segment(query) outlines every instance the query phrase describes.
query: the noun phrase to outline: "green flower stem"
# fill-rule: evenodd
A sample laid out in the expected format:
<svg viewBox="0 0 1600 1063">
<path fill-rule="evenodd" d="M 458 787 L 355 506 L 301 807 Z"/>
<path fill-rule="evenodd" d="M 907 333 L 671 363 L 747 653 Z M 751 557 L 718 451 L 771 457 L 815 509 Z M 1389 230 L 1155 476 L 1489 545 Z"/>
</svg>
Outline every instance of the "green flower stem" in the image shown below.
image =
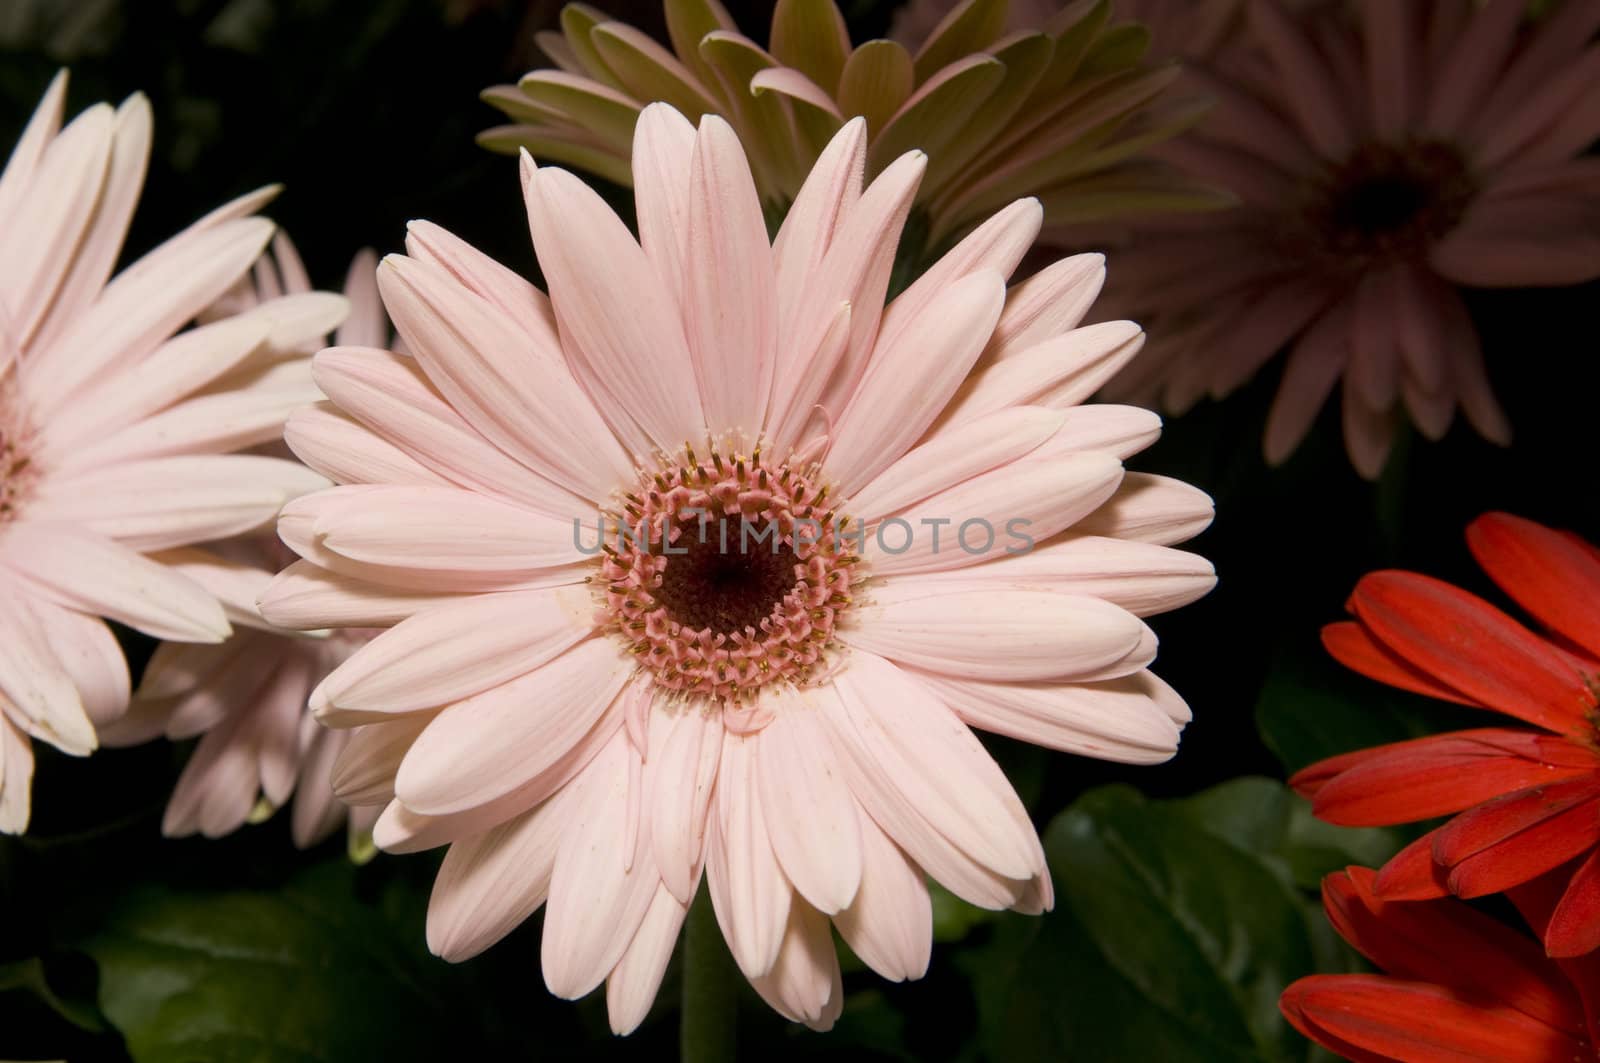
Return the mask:
<svg viewBox="0 0 1600 1063">
<path fill-rule="evenodd" d="M 703 885 L 690 907 L 686 920 L 682 970 L 682 1007 L 680 1019 L 680 1058 L 683 1063 L 731 1063 L 736 1059 L 737 973 L 718 926 L 707 889 Z"/>
</svg>

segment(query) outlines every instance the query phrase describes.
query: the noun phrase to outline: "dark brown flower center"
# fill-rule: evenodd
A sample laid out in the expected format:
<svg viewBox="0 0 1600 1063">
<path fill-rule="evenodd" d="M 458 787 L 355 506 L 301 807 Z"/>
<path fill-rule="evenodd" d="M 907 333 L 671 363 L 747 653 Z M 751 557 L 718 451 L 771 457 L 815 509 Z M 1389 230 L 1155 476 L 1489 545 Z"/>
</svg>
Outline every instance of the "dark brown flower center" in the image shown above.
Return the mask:
<svg viewBox="0 0 1600 1063">
<path fill-rule="evenodd" d="M 849 607 L 859 558 L 852 553 L 844 522 L 829 505 L 814 465 L 765 464 L 759 452 L 699 459 L 689 450 L 684 461 L 670 462 L 642 477 L 638 490 L 623 497 L 620 513 L 608 513 L 604 526 L 600 572 L 602 622 L 616 632 L 658 685 L 677 694 L 724 702 L 741 702 L 760 688 L 777 681 L 802 685 L 819 673 L 831 648 L 838 615 Z"/>
<path fill-rule="evenodd" d="M 730 527 L 729 543 L 721 542 L 721 523 L 707 527 L 704 542 L 692 527 L 674 548 L 685 552 L 668 558 L 652 596 L 677 622 L 694 629 L 706 629 L 726 635 L 756 627 L 775 610 L 796 583 L 796 566 L 803 562 L 792 541 L 776 540 L 776 552 L 772 536 L 762 543 L 751 542 L 760 525 Z"/>
<path fill-rule="evenodd" d="M 9 381 L 0 373 L 0 522 L 8 521 L 16 515 L 24 489 L 32 478 L 32 469 L 25 449 L 26 437 L 25 426 L 9 388 Z"/>
<path fill-rule="evenodd" d="M 1311 238 L 1325 256 L 1363 265 L 1372 261 L 1420 257 L 1459 223 L 1478 188 L 1459 150 L 1440 141 L 1419 140 L 1400 144 L 1370 143 L 1360 146 L 1343 161 L 1328 168 L 1314 184 L 1305 207 L 1305 221 Z"/>
</svg>

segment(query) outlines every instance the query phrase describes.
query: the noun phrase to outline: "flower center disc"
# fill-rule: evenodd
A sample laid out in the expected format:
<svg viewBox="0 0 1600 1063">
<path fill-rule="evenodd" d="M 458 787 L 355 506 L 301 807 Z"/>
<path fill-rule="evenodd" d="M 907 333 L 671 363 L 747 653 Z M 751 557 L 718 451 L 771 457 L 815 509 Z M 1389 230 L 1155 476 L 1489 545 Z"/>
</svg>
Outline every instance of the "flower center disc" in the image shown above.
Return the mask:
<svg viewBox="0 0 1600 1063">
<path fill-rule="evenodd" d="M 639 490 L 625 496 L 622 514 L 607 514 L 601 568 L 603 621 L 620 635 L 659 687 L 715 701 L 738 702 L 765 685 L 782 682 L 800 685 L 813 678 L 831 647 L 840 613 L 849 607 L 859 558 L 846 549 L 855 543 L 826 501 L 815 467 L 767 466 L 759 452 L 728 457 L 714 452 L 703 462 L 687 449 L 686 458 L 642 477 Z"/>
<path fill-rule="evenodd" d="M 1371 143 L 1360 146 L 1347 159 L 1329 168 L 1315 185 L 1307 204 L 1305 220 L 1324 254 L 1342 261 L 1364 264 L 1372 260 L 1420 256 L 1458 224 L 1478 189 L 1461 154 L 1451 145 L 1437 141 L 1414 141 L 1401 144 Z"/>
<path fill-rule="evenodd" d="M 10 379 L 5 370 L 0 369 L 0 523 L 12 519 L 20 506 L 23 490 L 31 477 L 30 461 L 24 449 L 26 438 L 25 425 L 16 405 Z"/>
</svg>

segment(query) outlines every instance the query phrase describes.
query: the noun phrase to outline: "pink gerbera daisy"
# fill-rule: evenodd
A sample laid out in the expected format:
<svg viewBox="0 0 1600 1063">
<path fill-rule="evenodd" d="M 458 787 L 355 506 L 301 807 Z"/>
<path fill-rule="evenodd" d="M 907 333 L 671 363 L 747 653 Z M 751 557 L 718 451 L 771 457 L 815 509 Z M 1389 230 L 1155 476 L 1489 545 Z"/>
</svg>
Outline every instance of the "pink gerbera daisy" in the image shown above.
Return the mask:
<svg viewBox="0 0 1600 1063">
<path fill-rule="evenodd" d="M 110 278 L 143 181 L 151 134 L 149 103 L 137 94 L 116 109 L 96 104 L 61 129 L 66 75 L 55 79 L 0 175 L 0 831 L 21 831 L 30 817 L 31 736 L 77 756 L 96 748 L 96 729 L 127 710 L 130 677 L 120 647 L 101 617 L 118 621 L 158 638 L 217 643 L 231 630 L 219 600 L 173 566 L 165 550 L 268 526 L 285 499 L 325 482 L 295 462 L 233 453 L 279 435 L 287 411 L 279 387 L 292 347 L 329 328 L 342 311 L 342 299 L 318 294 L 291 297 L 187 331 L 179 331 L 246 272 L 273 234 L 271 222 L 251 215 L 273 190 L 248 195 L 214 212 Z"/>
<path fill-rule="evenodd" d="M 1150 764 L 1172 756 L 1189 710 L 1148 671 L 1156 641 L 1139 617 L 1190 601 L 1213 585 L 1207 562 L 1167 547 L 1206 527 L 1210 499 L 1177 481 L 1124 472 L 1121 460 L 1157 438 L 1159 419 L 1135 407 L 1077 406 L 1139 347 L 1140 330 L 1128 322 L 1077 328 L 1102 280 L 1099 256 L 1067 258 L 1007 292 L 1006 280 L 1042 224 L 1037 202 L 1020 200 L 979 227 L 885 309 L 883 302 L 898 239 L 926 161 L 908 152 L 863 190 L 865 128 L 852 120 L 831 140 L 771 244 L 744 154 L 730 126 L 711 115 L 698 128 L 660 103 L 641 115 L 633 167 L 641 240 L 577 177 L 521 160 L 530 226 L 550 297 L 432 225 L 413 224 L 406 249 L 378 269 L 383 300 L 415 359 L 375 349 L 331 348 L 316 357 L 317 380 L 336 406 L 326 446 L 296 444 L 313 465 L 342 461 L 341 486 L 291 502 L 278 530 L 303 559 L 280 576 L 261 604 L 269 619 L 295 627 L 390 626 L 321 684 L 313 708 L 331 726 L 365 725 L 335 765 L 335 790 L 353 802 L 387 802 L 374 839 L 393 852 L 450 845 L 429 906 L 429 946 L 449 960 L 477 954 L 545 904 L 542 970 L 552 992 L 577 998 L 605 981 L 613 1028 L 626 1032 L 645 1016 L 702 873 L 731 954 L 762 996 L 787 1017 L 826 1028 L 843 1006 L 829 921 L 867 964 L 892 980 L 922 975 L 932 943 L 926 873 L 975 905 L 1040 912 L 1053 900 L 1043 852 L 1027 813 L 970 725 L 1093 757 Z"/>
<path fill-rule="evenodd" d="M 127 745 L 164 734 L 173 740 L 201 736 L 174 789 L 162 824 L 164 834 L 222 836 L 292 801 L 291 837 L 304 848 L 323 840 L 346 821 L 346 807 L 332 795 L 331 764 L 353 732 L 323 728 L 307 711 L 308 697 L 317 684 L 370 638 L 370 632 L 350 628 L 322 638 L 274 627 L 261 617 L 255 601 L 277 571 L 294 559 L 270 529 L 189 552 L 172 563 L 223 601 L 236 631 L 222 644 L 164 643 L 145 669 L 130 713 L 101 734 L 105 743 Z M 274 239 L 273 254 L 259 259 L 253 271 L 206 315 L 242 311 L 287 294 L 311 291 L 310 280 L 291 242 L 281 233 Z M 364 250 L 352 261 L 344 291 L 351 313 L 335 334 L 337 343 L 382 346 L 392 342 L 374 279 L 376 255 Z M 300 406 L 322 398 L 310 378 L 308 357 L 301 376 L 283 389 L 287 402 Z M 378 810 L 363 807 L 350 819 L 352 852 L 369 853 L 365 839 Z M 291 445 L 301 430 L 315 432 L 319 422 L 313 409 L 292 418 L 284 433 Z M 325 343 L 321 335 L 305 346 L 307 355 Z M 268 453 L 286 453 L 281 443 L 263 449 Z"/>
<path fill-rule="evenodd" d="M 1157 401 L 1173 412 L 1232 392 L 1285 347 L 1290 353 L 1264 435 L 1267 460 L 1280 463 L 1297 447 L 1335 386 L 1341 384 L 1344 438 L 1360 474 L 1375 478 L 1387 458 L 1397 426 L 1407 418 L 1430 440 L 1446 433 L 1458 405 L 1476 431 L 1497 444 L 1509 443 L 1511 426 L 1492 392 L 1475 329 L 1456 287 L 1570 285 L 1600 276 L 1600 164 L 1580 156 L 1600 133 L 1600 48 L 1590 43 L 1600 19 L 1600 5 L 1584 0 L 1561 2 L 1538 23 L 1527 23 L 1528 0 L 1372 0 L 1356 5 L 1325 5 L 1296 22 L 1283 0 L 1255 0 L 1249 11 L 1253 48 L 1229 49 L 1204 81 L 1217 105 L 1208 123 L 1165 150 L 1195 178 L 1231 189 L 1242 201 L 1236 209 L 1195 222 L 1165 220 L 1148 226 L 1120 262 L 1117 311 L 1141 314 L 1156 338 L 1111 393 Z"/>
</svg>

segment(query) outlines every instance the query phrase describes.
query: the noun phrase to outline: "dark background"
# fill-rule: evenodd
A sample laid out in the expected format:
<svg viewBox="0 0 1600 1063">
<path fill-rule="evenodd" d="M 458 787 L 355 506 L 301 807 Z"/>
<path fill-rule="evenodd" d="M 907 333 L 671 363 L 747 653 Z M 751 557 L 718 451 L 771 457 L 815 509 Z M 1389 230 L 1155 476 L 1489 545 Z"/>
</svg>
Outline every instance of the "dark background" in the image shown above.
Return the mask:
<svg viewBox="0 0 1600 1063">
<path fill-rule="evenodd" d="M 33 832 L 24 839 L 0 838 L 0 1058 L 220 1059 L 254 1039 L 277 1040 L 266 1060 L 394 1058 L 488 1058 L 653 1057 L 676 1052 L 675 972 L 670 972 L 651 1022 L 626 1042 L 610 1038 L 598 994 L 576 1006 L 549 998 L 537 972 L 537 918 L 481 958 L 453 969 L 426 955 L 420 919 L 437 854 L 387 859 L 351 872 L 338 840 L 306 855 L 292 849 L 281 817 L 218 842 L 160 840 L 160 811 L 186 750 L 159 744 L 74 762 L 40 746 Z M 1300 766 L 1303 733 L 1326 721 L 1342 747 L 1413 732 L 1447 717 L 1346 675 L 1322 657 L 1316 636 L 1361 574 L 1382 567 L 1413 567 L 1495 596 L 1466 553 L 1461 530 L 1478 513 L 1497 508 L 1600 536 L 1600 483 L 1592 466 L 1600 389 L 1593 285 L 1578 290 L 1472 293 L 1493 380 L 1518 434 L 1509 451 L 1484 443 L 1459 424 L 1442 443 L 1403 439 L 1379 483 L 1361 482 L 1344 458 L 1334 409 L 1285 468 L 1265 469 L 1258 447 L 1277 367 L 1226 402 L 1200 405 L 1131 467 L 1178 476 L 1213 493 L 1219 517 L 1192 548 L 1215 561 L 1221 584 L 1206 600 L 1154 623 L 1163 640 L 1158 669 L 1188 700 L 1196 714 L 1178 758 L 1161 768 L 1129 769 L 993 742 L 1042 828 L 1089 788 L 1124 781 L 1155 797 L 1183 797 L 1238 775 L 1284 776 L 1283 757 Z M 267 211 L 294 237 L 315 279 L 336 288 L 355 249 L 398 250 L 408 218 L 431 218 L 527 274 L 534 268 L 512 160 L 478 150 L 472 135 L 501 119 L 475 96 L 539 63 L 531 33 L 554 18 L 556 3 L 308 0 L 93 0 L 53 3 L 0 0 L 18 6 L 0 18 L 0 143 L 11 144 L 56 68 L 72 66 L 69 112 L 142 89 L 156 110 L 156 149 L 128 251 L 140 252 L 230 197 L 274 180 L 287 190 Z M 750 1057 L 976 1058 L 997 1043 L 976 999 L 977 970 L 1008 962 L 997 948 L 1010 923 L 947 917 L 928 979 L 901 987 L 849 972 L 850 1010 L 831 1041 L 790 1028 L 746 992 L 739 1014 L 740 1043 Z M 260 931 L 243 962 L 186 969 L 182 949 L 210 920 Z M 244 1009 L 256 1025 L 230 1041 L 186 1041 L 185 1025 Z M 889 17 L 884 4 L 847 6 L 856 41 L 882 33 Z M 610 4 L 608 10 L 654 33 L 661 28 L 656 4 Z M 144 1015 L 136 1030 L 101 1013 L 107 979 L 120 979 L 118 1014 Z M 732 4 L 743 28 L 763 39 L 769 5 Z M 300 969 L 279 955 L 278 939 L 304 940 L 313 957 Z M 1103 974 L 1090 965 L 1068 971 L 1067 987 L 1089 992 Z"/>
</svg>

